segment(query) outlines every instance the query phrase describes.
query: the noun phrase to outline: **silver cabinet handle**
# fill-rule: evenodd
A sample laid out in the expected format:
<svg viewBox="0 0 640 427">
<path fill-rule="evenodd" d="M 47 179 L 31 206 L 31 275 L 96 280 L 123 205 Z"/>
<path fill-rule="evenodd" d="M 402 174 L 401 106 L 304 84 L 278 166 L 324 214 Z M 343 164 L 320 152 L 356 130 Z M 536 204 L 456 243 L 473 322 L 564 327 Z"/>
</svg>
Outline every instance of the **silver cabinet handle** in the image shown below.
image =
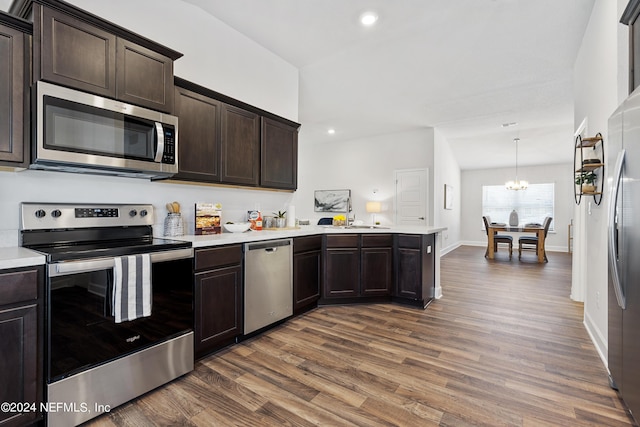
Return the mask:
<svg viewBox="0 0 640 427">
<path fill-rule="evenodd" d="M 625 154 L 624 148 L 618 155 L 614 171 L 609 204 L 608 244 L 608 257 L 614 289 L 618 304 L 622 309 L 626 309 L 626 298 L 622 286 L 618 264 L 618 210 L 617 205 L 619 193 L 619 188 L 621 183 Z"/>
</svg>

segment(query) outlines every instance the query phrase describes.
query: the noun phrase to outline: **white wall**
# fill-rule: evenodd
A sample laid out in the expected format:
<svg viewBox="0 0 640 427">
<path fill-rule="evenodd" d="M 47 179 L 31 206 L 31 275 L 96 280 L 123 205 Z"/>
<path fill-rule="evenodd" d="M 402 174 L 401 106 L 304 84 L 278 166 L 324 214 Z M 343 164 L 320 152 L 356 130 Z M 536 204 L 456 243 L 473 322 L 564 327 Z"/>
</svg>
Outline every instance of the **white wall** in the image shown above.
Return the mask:
<svg viewBox="0 0 640 427">
<path fill-rule="evenodd" d="M 587 135 L 593 135 L 600 131 L 603 135 L 606 149 L 608 118 L 626 96 L 628 80 L 627 74 L 628 64 L 628 53 L 627 26 L 617 23 L 628 1 L 596 0 L 590 20 L 574 68 L 574 122 L 576 129 L 586 117 L 587 123 Z M 608 193 L 605 185 L 605 192 L 601 206 L 585 203 L 577 208 L 575 244 L 586 249 L 583 256 L 575 257 L 573 268 L 574 280 L 582 281 L 572 285 L 584 288 L 584 322 L 603 360 L 607 360 L 607 246 L 606 233 Z M 605 156 L 605 165 L 612 165 L 614 160 Z"/>
<path fill-rule="evenodd" d="M 392 224 L 394 220 L 393 199 L 395 190 L 394 179 L 394 171 L 398 169 L 429 168 L 433 174 L 433 128 L 342 142 L 315 143 L 301 144 L 299 148 L 299 187 L 294 197 L 294 203 L 298 218 L 309 218 L 313 224 L 324 214 L 313 212 L 313 195 L 315 190 L 348 189 L 352 190 L 352 207 L 357 219 L 371 223 L 371 214 L 366 213 L 365 206 L 366 201 L 377 200 L 382 201 L 382 212 L 375 217 L 383 224 Z M 304 126 L 300 134 L 300 140 L 305 141 Z"/>
<path fill-rule="evenodd" d="M 434 161 L 433 196 L 434 214 L 433 225 L 448 227 L 442 234 L 441 245 L 442 253 L 445 254 L 459 246 L 461 238 L 461 213 L 468 207 L 462 205 L 461 171 L 448 142 L 436 128 L 434 134 Z M 444 184 L 452 186 L 454 197 L 452 210 L 444 209 Z"/>
<path fill-rule="evenodd" d="M 69 0 L 74 5 L 175 50 L 185 55 L 175 62 L 175 75 L 294 121 L 298 120 L 298 69 L 199 8 L 185 2 L 165 2 L 154 0 Z"/>
<path fill-rule="evenodd" d="M 163 3 L 161 8 L 156 0 L 72 0 L 79 7 L 183 53 L 183 57 L 176 62 L 175 73 L 181 77 L 292 120 L 298 120 L 298 70 L 294 67 L 213 17 L 186 3 Z M 0 246 L 14 246 L 18 244 L 18 221 L 19 203 L 23 201 L 44 202 L 95 202 L 114 203 L 129 202 L 154 204 L 158 210 L 155 220 L 160 227 L 166 213 L 165 202 L 175 200 L 184 205 L 188 228 L 193 233 L 193 206 L 195 202 L 220 202 L 223 206 L 223 220 L 241 220 L 244 211 L 258 207 L 265 212 L 285 209 L 292 197 L 292 193 L 161 183 L 134 179 L 35 171 L 28 170 L 23 172 L 0 172 Z M 299 174 L 304 180 L 304 169 Z"/>
<path fill-rule="evenodd" d="M 572 176 L 573 168 L 571 164 L 529 167 L 519 167 L 519 175 L 521 179 L 526 179 L 530 184 L 555 182 L 555 210 L 554 225 L 555 231 L 548 234 L 545 244 L 547 250 L 554 251 L 567 251 L 568 244 L 567 227 L 572 218 L 574 201 Z M 466 170 L 462 171 L 462 198 L 463 208 L 461 216 L 461 239 L 464 244 L 485 246 L 487 240 L 486 233 L 482 227 L 482 185 L 503 185 L 507 181 L 513 179 L 514 168 L 500 168 L 498 169 Z M 573 149 L 570 138 L 567 142 L 567 149 Z M 519 237 L 519 233 L 514 233 L 514 240 Z"/>
</svg>

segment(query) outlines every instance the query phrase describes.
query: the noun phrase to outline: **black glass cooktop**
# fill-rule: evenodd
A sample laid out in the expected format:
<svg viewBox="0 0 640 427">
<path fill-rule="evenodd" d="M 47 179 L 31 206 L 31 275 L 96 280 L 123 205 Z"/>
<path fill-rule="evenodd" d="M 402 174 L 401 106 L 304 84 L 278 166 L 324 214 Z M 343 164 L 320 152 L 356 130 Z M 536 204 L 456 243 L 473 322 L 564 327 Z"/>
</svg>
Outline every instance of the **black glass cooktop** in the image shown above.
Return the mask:
<svg viewBox="0 0 640 427">
<path fill-rule="evenodd" d="M 46 255 L 49 262 L 85 259 L 93 258 L 122 256 L 186 248 L 191 248 L 192 242 L 153 237 L 145 232 L 151 228 L 142 229 L 134 228 L 113 229 L 67 230 L 22 232 L 22 246 L 38 251 Z"/>
</svg>

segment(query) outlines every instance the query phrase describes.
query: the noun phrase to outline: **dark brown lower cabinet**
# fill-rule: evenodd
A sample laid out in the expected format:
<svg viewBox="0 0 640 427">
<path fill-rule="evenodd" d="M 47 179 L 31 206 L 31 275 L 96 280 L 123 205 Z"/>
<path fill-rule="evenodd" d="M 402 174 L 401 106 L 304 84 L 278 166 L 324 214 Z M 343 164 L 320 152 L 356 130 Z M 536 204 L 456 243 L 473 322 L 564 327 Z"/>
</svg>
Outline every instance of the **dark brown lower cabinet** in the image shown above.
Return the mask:
<svg viewBox="0 0 640 427">
<path fill-rule="evenodd" d="M 359 235 L 355 234 L 344 234 L 340 235 L 325 235 L 324 266 L 323 271 L 324 275 L 322 299 L 343 298 L 359 297 L 360 278 L 360 260 Z"/>
<path fill-rule="evenodd" d="M 354 298 L 353 301 L 342 300 L 346 302 L 361 302 L 368 301 L 367 297 L 384 297 L 388 298 L 391 294 L 393 279 L 393 234 L 363 234 L 361 235 L 329 235 L 325 237 L 323 292 L 323 300 Z"/>
<path fill-rule="evenodd" d="M 390 296 L 393 282 L 393 265 L 392 261 L 393 257 L 393 235 L 389 234 L 363 234 L 361 237 L 361 264 L 362 268 L 361 279 L 361 296 Z"/>
<path fill-rule="evenodd" d="M 23 404 L 29 405 L 29 410 L 21 411 L 0 411 L 0 426 L 21 426 L 33 424 L 42 418 L 40 407 L 44 387 L 43 380 L 43 297 L 44 271 L 42 267 L 2 270 L 0 275 L 0 335 L 2 342 L 0 349 L 0 376 L 2 383 L 0 390 L 0 402 Z"/>
<path fill-rule="evenodd" d="M 293 259 L 293 304 L 294 314 L 298 314 L 316 306 L 320 295 L 321 271 L 322 254 L 321 250 L 322 246 L 322 236 L 306 236 L 293 239 L 293 248 L 294 252 Z"/>
<path fill-rule="evenodd" d="M 435 266 L 434 251 L 435 239 L 433 234 L 425 235 L 417 235 L 397 234 L 395 238 L 395 286 L 393 294 L 394 301 L 425 307 L 435 297 Z"/>
<path fill-rule="evenodd" d="M 200 358 L 224 346 L 234 342 L 236 337 L 242 334 L 243 328 L 243 291 L 242 268 L 242 245 L 231 245 L 197 250 L 195 257 L 195 322 L 194 326 L 195 338 L 195 358 Z"/>
</svg>

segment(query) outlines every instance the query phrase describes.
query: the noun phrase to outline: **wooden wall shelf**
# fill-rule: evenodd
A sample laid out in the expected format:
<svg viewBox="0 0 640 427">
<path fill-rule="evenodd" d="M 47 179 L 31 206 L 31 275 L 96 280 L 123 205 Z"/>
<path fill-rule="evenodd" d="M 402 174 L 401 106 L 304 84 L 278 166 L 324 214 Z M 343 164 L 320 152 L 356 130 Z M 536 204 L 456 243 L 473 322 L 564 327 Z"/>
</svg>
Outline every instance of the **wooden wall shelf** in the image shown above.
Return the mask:
<svg viewBox="0 0 640 427">
<path fill-rule="evenodd" d="M 603 183 L 605 175 L 604 168 L 604 140 L 601 133 L 597 133 L 594 137 L 583 137 L 579 135 L 575 138 L 574 157 L 574 196 L 576 204 L 580 204 L 582 196 L 592 196 L 596 204 L 599 206 L 602 200 L 603 188 Z M 596 174 L 595 187 L 595 191 L 584 191 L 581 185 L 575 183 L 581 175 L 590 172 Z M 596 159 L 598 162 L 589 162 L 585 163 L 585 157 L 584 155 L 586 150 L 593 150 L 592 155 L 587 158 L 592 159 Z"/>
</svg>

